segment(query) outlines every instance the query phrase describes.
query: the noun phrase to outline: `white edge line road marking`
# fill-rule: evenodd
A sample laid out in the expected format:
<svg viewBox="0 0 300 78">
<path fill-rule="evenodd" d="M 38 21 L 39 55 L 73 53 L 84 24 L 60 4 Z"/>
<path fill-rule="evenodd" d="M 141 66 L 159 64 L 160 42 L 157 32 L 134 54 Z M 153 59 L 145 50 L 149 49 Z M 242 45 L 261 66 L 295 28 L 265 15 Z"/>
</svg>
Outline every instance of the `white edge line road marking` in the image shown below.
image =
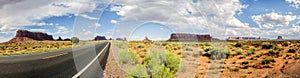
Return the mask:
<svg viewBox="0 0 300 78">
<path fill-rule="evenodd" d="M 106 46 L 103 50 L 102 48 L 102 50 L 93 60 L 80 71 L 71 78 L 77 78 L 85 71 L 93 64 L 91 63 L 94 63 L 103 52 L 108 46 L 109 44 L 108 42 Z"/>
</svg>

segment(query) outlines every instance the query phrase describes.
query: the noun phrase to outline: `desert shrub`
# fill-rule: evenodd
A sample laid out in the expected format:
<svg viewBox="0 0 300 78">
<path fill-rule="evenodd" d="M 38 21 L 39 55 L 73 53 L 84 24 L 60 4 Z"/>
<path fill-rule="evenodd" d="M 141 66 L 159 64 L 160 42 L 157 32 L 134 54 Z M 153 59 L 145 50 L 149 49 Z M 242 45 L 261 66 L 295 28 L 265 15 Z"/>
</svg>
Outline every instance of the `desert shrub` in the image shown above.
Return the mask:
<svg viewBox="0 0 300 78">
<path fill-rule="evenodd" d="M 214 48 L 210 47 L 208 47 L 203 50 L 206 52 L 208 52 L 212 50 Z"/>
<path fill-rule="evenodd" d="M 238 47 L 242 47 L 242 43 L 240 42 L 237 43 L 233 46 Z"/>
<path fill-rule="evenodd" d="M 262 64 L 268 64 L 272 62 L 277 62 L 272 58 L 265 58 L 262 62 Z"/>
<path fill-rule="evenodd" d="M 143 77 L 147 78 L 151 77 L 148 75 L 146 67 L 142 65 L 139 65 L 129 70 L 128 73 L 127 78 L 136 78 Z"/>
<path fill-rule="evenodd" d="M 246 64 L 241 68 L 246 69 L 248 69 L 250 66 L 247 64 Z"/>
<path fill-rule="evenodd" d="M 191 54 L 187 52 L 182 52 L 182 57 L 184 58 L 188 56 L 189 55 Z"/>
<path fill-rule="evenodd" d="M 271 49 L 268 51 L 268 55 L 272 56 L 276 54 L 275 53 L 273 49 Z"/>
<path fill-rule="evenodd" d="M 225 54 L 227 58 L 231 55 L 231 52 L 228 48 L 225 53 Z"/>
<path fill-rule="evenodd" d="M 241 49 L 237 49 L 239 50 L 236 50 L 236 54 L 238 55 L 242 54 L 242 50 Z"/>
<path fill-rule="evenodd" d="M 146 56 L 146 57 L 143 61 L 143 63 L 146 67 L 148 72 L 150 72 L 149 74 L 155 78 L 163 78 L 168 77 L 166 78 L 173 77 L 175 76 L 175 71 L 176 73 L 179 69 L 180 65 L 180 60 L 181 62 L 180 58 L 176 57 L 173 53 L 169 52 L 152 52 L 150 55 Z"/>
<path fill-rule="evenodd" d="M 249 56 L 255 54 L 255 50 L 254 49 L 250 49 L 246 55 L 247 56 Z"/>
<path fill-rule="evenodd" d="M 288 46 L 289 45 L 288 42 L 284 42 L 283 41 L 282 46 Z"/>
<path fill-rule="evenodd" d="M 6 49 L 2 46 L 1 45 L 0 50 L 4 50 Z"/>
<path fill-rule="evenodd" d="M 161 66 L 156 74 L 152 75 L 152 78 L 174 78 L 175 76 L 174 72 L 170 70 L 171 69 L 163 65 L 161 65 Z"/>
<path fill-rule="evenodd" d="M 72 37 L 71 40 L 72 43 L 78 44 L 79 42 L 79 38 L 75 37 Z"/>
<path fill-rule="evenodd" d="M 207 52 L 202 55 L 203 56 L 210 57 L 211 55 L 211 53 L 209 52 Z"/>
<path fill-rule="evenodd" d="M 121 50 L 118 54 L 118 60 L 119 64 L 136 64 L 138 60 L 138 57 L 134 52 L 125 50 Z"/>
<path fill-rule="evenodd" d="M 194 53 L 193 54 L 194 57 L 197 57 L 201 55 L 204 51 L 203 49 L 200 49 Z"/>
<path fill-rule="evenodd" d="M 270 49 L 274 46 L 271 44 L 263 44 L 262 47 L 262 49 Z"/>
<path fill-rule="evenodd" d="M 263 43 L 260 42 L 253 42 L 253 46 L 258 47 Z"/>
<path fill-rule="evenodd" d="M 295 60 L 300 59 L 300 56 L 296 55 L 294 57 Z"/>
<path fill-rule="evenodd" d="M 184 51 L 193 51 L 193 49 L 188 47 L 184 49 L 186 50 Z"/>
<path fill-rule="evenodd" d="M 236 72 L 240 70 L 240 68 L 238 67 L 235 68 L 231 70 L 234 71 Z"/>
<path fill-rule="evenodd" d="M 209 58 L 213 60 L 216 59 L 220 59 L 218 60 L 225 58 L 226 56 L 226 51 L 225 51 L 222 49 L 212 49 L 214 50 L 210 51 L 211 57 Z"/>
<path fill-rule="evenodd" d="M 144 46 L 142 45 L 137 45 L 136 48 L 141 49 L 139 48 L 144 48 Z"/>
<path fill-rule="evenodd" d="M 249 62 L 247 61 L 243 61 L 242 64 L 249 64 Z"/>
<path fill-rule="evenodd" d="M 288 51 L 288 52 L 295 53 L 297 51 L 293 48 L 290 48 Z"/>
</svg>

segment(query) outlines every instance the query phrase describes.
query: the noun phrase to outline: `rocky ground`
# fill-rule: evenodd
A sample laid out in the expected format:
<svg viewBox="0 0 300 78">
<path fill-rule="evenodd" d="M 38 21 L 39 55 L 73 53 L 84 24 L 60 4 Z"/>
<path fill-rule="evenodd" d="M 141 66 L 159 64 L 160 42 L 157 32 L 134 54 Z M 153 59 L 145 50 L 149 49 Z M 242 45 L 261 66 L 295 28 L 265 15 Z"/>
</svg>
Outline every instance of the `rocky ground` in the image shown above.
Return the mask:
<svg viewBox="0 0 300 78">
<path fill-rule="evenodd" d="M 119 48 L 112 45 L 110 51 L 107 61 L 106 68 L 105 66 L 104 73 L 104 78 L 125 78 L 126 72 L 119 67 L 115 58 L 115 56 L 114 52 L 118 51 L 119 49 Z"/>
</svg>

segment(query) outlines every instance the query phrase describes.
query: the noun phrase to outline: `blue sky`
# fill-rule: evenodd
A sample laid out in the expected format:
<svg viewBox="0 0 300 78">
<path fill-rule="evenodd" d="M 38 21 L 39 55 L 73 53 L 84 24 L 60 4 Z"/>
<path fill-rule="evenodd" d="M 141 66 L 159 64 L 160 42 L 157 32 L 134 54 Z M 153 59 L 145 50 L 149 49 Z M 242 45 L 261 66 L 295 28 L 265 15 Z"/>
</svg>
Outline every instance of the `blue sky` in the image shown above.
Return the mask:
<svg viewBox="0 0 300 78">
<path fill-rule="evenodd" d="M 79 39 L 88 40 L 92 39 L 97 35 L 105 36 L 108 38 L 123 38 L 125 37 L 130 40 L 141 40 L 146 36 L 154 40 L 167 40 L 170 36 L 171 33 L 183 33 L 206 34 L 210 34 L 216 38 L 224 39 L 230 36 L 249 36 L 269 38 L 273 39 L 280 35 L 289 39 L 300 39 L 300 13 L 299 6 L 300 2 L 296 0 L 214 0 L 176 0 L 172 1 L 164 0 L 147 0 L 129 1 L 115 0 L 111 2 L 110 0 L 82 0 L 66 1 L 62 0 L 44 1 L 31 1 L 22 0 L 18 1 L 2 1 L 0 5 L 0 42 L 4 42 L 14 37 L 15 31 L 21 29 L 37 32 L 45 32 L 57 39 L 60 35 L 63 38 L 69 38 L 73 36 L 81 37 Z"/>
</svg>

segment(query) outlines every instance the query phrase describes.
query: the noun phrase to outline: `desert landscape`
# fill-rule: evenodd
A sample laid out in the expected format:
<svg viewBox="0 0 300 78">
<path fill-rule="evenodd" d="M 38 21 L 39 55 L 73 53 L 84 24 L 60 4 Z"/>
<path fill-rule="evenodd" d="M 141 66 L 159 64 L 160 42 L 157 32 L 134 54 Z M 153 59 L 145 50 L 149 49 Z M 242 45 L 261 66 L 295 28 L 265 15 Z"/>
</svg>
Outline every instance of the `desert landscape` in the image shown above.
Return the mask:
<svg viewBox="0 0 300 78">
<path fill-rule="evenodd" d="M 296 40 L 269 40 L 267 41 L 221 41 L 189 42 L 175 42 L 153 41 L 131 41 L 115 42 L 115 46 L 119 47 L 119 52 L 115 53 L 118 64 L 123 69 L 120 71 L 128 71 L 125 77 L 140 77 L 138 76 L 147 77 L 175 77 L 179 78 L 188 77 L 202 78 L 207 76 L 211 77 L 234 78 L 256 78 L 254 77 L 263 78 L 295 78 L 299 72 L 295 71 L 300 69 L 294 64 L 299 64 L 297 63 L 300 58 L 300 41 Z M 157 55 L 167 55 L 164 62 L 159 62 L 156 64 L 150 59 L 155 59 Z M 132 66 L 137 66 L 125 70 L 122 66 L 127 65 Z M 160 49 L 156 47 L 160 45 Z M 152 73 L 154 72 L 159 72 L 156 74 Z M 125 57 L 130 58 L 125 60 Z M 124 53 L 128 51 L 128 54 Z"/>
</svg>

